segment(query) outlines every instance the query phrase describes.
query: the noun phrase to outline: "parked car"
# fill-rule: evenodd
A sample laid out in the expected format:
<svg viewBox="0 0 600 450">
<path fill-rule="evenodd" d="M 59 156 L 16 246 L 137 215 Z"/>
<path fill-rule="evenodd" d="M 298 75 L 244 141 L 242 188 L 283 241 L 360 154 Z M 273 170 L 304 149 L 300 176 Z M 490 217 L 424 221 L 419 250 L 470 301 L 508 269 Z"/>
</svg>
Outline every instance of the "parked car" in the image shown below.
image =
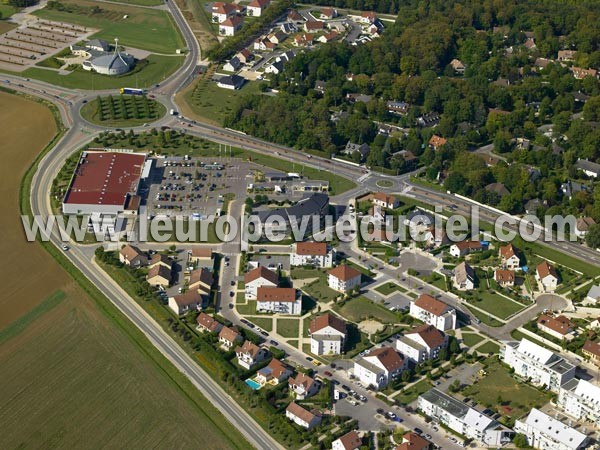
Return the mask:
<svg viewBox="0 0 600 450">
<path fill-rule="evenodd" d="M 270 340 L 271 345 L 276 346 L 280 345 L 279 344 L 278 342 L 274 340 Z"/>
<path fill-rule="evenodd" d="M 389 410 L 386 414 L 386 415 L 389 419 L 394 420 L 397 418 L 396 414 L 390 411 Z"/>
<path fill-rule="evenodd" d="M 328 371 L 324 371 L 324 375 L 330 377 L 334 375 L 332 373 Z"/>
<path fill-rule="evenodd" d="M 341 385 L 342 389 L 343 389 L 347 391 L 350 391 L 350 387 L 344 384 Z"/>
<path fill-rule="evenodd" d="M 375 411 L 379 414 L 384 414 L 384 410 L 381 408 L 379 408 Z"/>
</svg>

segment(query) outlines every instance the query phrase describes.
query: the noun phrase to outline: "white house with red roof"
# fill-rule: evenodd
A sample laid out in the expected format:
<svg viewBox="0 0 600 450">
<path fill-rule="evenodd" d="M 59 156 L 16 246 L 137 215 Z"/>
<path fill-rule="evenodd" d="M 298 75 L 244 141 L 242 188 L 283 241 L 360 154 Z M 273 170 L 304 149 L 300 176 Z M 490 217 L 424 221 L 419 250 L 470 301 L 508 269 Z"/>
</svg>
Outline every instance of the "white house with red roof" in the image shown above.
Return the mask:
<svg viewBox="0 0 600 450">
<path fill-rule="evenodd" d="M 575 336 L 574 332 L 577 326 L 573 322 L 564 315 L 554 316 L 543 314 L 537 319 L 537 328 L 542 331 L 560 340 L 564 340 L 571 341 Z"/>
<path fill-rule="evenodd" d="M 448 339 L 447 335 L 433 326 L 424 324 L 406 333 L 396 341 L 396 348 L 405 358 L 409 359 L 415 363 L 420 363 L 426 360 L 435 359 L 439 356 L 439 352 L 448 346 Z"/>
<path fill-rule="evenodd" d="M 395 197 L 391 195 L 381 192 L 377 192 L 372 195 L 371 200 L 372 204 L 379 206 L 386 209 L 397 209 L 400 205 L 400 201 Z"/>
<path fill-rule="evenodd" d="M 557 273 L 554 267 L 549 264 L 549 263 L 545 261 L 537 266 L 536 271 L 535 278 L 542 286 L 545 291 L 554 291 L 559 283 L 559 278 Z"/>
<path fill-rule="evenodd" d="M 370 352 L 362 358 L 355 360 L 354 365 L 354 375 L 363 383 L 367 386 L 372 386 L 376 389 L 384 388 L 393 379 L 400 375 L 401 371 L 405 369 L 406 365 L 406 360 L 394 349 L 390 347 L 380 347 Z"/>
<path fill-rule="evenodd" d="M 274 357 L 267 366 L 257 371 L 256 381 L 263 385 L 267 383 L 275 385 L 287 381 L 292 374 L 292 370 L 286 365 L 279 360 Z"/>
<path fill-rule="evenodd" d="M 294 244 L 292 253 L 290 255 L 290 266 L 303 266 L 308 265 L 323 268 L 327 268 L 332 267 L 333 263 L 334 251 L 326 242 L 299 242 Z"/>
<path fill-rule="evenodd" d="M 330 288 L 343 293 L 349 292 L 356 288 L 360 287 L 362 278 L 361 272 L 347 265 L 341 265 L 328 271 L 328 284 Z"/>
<path fill-rule="evenodd" d="M 483 251 L 483 246 L 479 240 L 467 240 L 465 241 L 459 242 L 450 246 L 449 251 L 450 255 L 454 257 L 459 257 L 468 255 L 473 252 Z"/>
<path fill-rule="evenodd" d="M 332 442 L 332 450 L 359 450 L 363 445 L 361 437 L 356 430 L 352 430 L 339 438 Z"/>
<path fill-rule="evenodd" d="M 224 326 L 219 322 L 209 315 L 201 311 L 197 318 L 197 325 L 196 329 L 202 332 L 219 333 Z"/>
<path fill-rule="evenodd" d="M 410 306 L 409 314 L 413 317 L 427 324 L 432 325 L 439 330 L 444 331 L 456 328 L 457 317 L 455 308 L 427 294 L 422 294 L 415 301 L 411 301 Z"/>
<path fill-rule="evenodd" d="M 302 309 L 302 298 L 300 292 L 293 288 L 272 287 L 266 286 L 257 287 L 257 301 L 256 308 L 257 312 L 266 312 L 282 314 L 301 315 Z"/>
<path fill-rule="evenodd" d="M 215 2 L 212 6 L 212 21 L 216 23 L 222 23 L 230 17 L 239 14 L 243 11 L 243 8 L 239 5 L 232 3 L 219 2 Z"/>
<path fill-rule="evenodd" d="M 232 16 L 228 18 L 219 25 L 219 34 L 225 36 L 234 36 L 237 31 L 242 27 L 243 23 L 243 19 L 239 16 L 235 15 L 237 16 Z"/>
<path fill-rule="evenodd" d="M 515 248 L 512 244 L 508 244 L 499 248 L 499 253 L 500 261 L 503 267 L 509 270 L 515 270 L 519 269 L 520 265 L 520 259 Z"/>
<path fill-rule="evenodd" d="M 311 429 L 320 424 L 322 419 L 321 415 L 317 410 L 310 411 L 306 409 L 294 402 L 291 402 L 286 409 L 286 418 L 287 418 L 297 424 L 297 425 L 307 429 Z"/>
<path fill-rule="evenodd" d="M 311 353 L 317 355 L 338 355 L 342 353 L 348 334 L 346 324 L 342 319 L 330 313 L 326 313 L 311 320 L 309 329 L 309 333 L 311 340 Z"/>
<path fill-rule="evenodd" d="M 245 287 L 245 296 L 246 300 L 257 300 L 257 291 L 259 287 L 278 287 L 278 275 L 272 271 L 263 266 L 260 266 L 246 273 L 244 277 Z"/>
<path fill-rule="evenodd" d="M 305 399 L 314 395 L 318 392 L 322 384 L 309 376 L 303 373 L 299 372 L 295 377 L 290 377 L 288 381 L 288 386 L 290 390 L 294 395 L 296 399 L 301 400 Z"/>
<path fill-rule="evenodd" d="M 238 364 L 245 369 L 249 370 L 257 364 L 262 361 L 266 359 L 269 354 L 267 350 L 263 348 L 258 346 L 250 341 L 246 340 L 242 346 L 236 347 L 235 351 L 237 359 Z"/>
<path fill-rule="evenodd" d="M 247 7 L 247 16 L 260 17 L 265 9 L 270 5 L 270 0 L 252 0 Z"/>
<path fill-rule="evenodd" d="M 219 342 L 224 350 L 230 350 L 236 344 L 243 341 L 243 339 L 241 335 L 237 329 L 228 327 L 223 327 L 220 331 L 218 335 Z"/>
</svg>

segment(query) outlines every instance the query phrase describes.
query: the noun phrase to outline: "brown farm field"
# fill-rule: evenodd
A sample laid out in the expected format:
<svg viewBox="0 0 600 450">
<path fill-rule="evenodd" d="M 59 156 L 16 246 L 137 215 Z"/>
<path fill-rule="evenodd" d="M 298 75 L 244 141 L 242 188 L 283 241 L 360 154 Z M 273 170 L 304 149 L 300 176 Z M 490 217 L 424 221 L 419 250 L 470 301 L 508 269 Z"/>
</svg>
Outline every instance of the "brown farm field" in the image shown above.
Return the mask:
<svg viewBox="0 0 600 450">
<path fill-rule="evenodd" d="M 2 163 L 2 196 L 5 213 L 1 220 L 5 232 L 0 247 L 4 252 L 6 279 L 0 299 L 0 377 L 0 429 L 11 430 L 0 434 L 0 448 L 183 448 L 246 449 L 250 445 L 197 390 L 147 342 L 146 338 L 105 300 L 92 299 L 38 243 L 26 244 L 18 214 L 18 198 L 21 179 L 38 152 L 50 141 L 55 131 L 53 115 L 42 105 L 20 97 L 0 92 L 0 117 L 3 121 Z"/>
<path fill-rule="evenodd" d="M 32 309 L 43 299 L 67 282 L 69 278 L 40 246 L 26 241 L 18 211 L 19 185 L 25 172 L 35 157 L 51 139 L 57 131 L 54 119 L 50 111 L 43 105 L 18 96 L 0 92 L 0 120 L 3 129 L 0 144 L 0 153 L 2 160 L 0 167 L 0 207 L 4 212 L 0 217 L 0 226 L 3 231 L 3 237 L 0 241 L 0 251 L 6 261 L 11 263 L 3 266 L 5 276 L 0 296 L 0 329 Z"/>
</svg>

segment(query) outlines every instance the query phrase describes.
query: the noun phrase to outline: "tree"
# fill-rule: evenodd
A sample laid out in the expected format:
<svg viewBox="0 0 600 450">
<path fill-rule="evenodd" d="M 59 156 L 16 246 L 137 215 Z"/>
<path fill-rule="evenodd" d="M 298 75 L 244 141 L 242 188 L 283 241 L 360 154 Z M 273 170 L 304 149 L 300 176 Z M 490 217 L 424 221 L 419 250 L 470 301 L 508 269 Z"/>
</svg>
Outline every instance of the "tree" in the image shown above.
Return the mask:
<svg viewBox="0 0 600 450">
<path fill-rule="evenodd" d="M 529 448 L 527 437 L 524 434 L 518 433 L 514 436 L 513 440 L 513 444 L 518 448 Z"/>
<path fill-rule="evenodd" d="M 586 244 L 591 248 L 600 248 L 600 224 L 595 224 L 590 227 L 586 236 Z"/>
<path fill-rule="evenodd" d="M 586 103 L 583 109 L 583 113 L 585 120 L 595 122 L 600 120 L 600 96 L 596 96 L 589 99 Z"/>
<path fill-rule="evenodd" d="M 448 348 L 450 353 L 452 354 L 456 354 L 460 353 L 460 346 L 457 339 L 456 338 L 451 336 L 449 342 L 449 346 Z"/>
</svg>

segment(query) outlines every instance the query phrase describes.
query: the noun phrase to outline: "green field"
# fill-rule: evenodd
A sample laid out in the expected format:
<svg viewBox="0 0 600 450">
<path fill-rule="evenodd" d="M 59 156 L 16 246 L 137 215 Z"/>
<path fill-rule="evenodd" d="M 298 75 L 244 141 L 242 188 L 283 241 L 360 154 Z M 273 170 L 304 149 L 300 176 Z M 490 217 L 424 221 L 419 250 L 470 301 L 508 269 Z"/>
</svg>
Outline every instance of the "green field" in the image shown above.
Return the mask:
<svg viewBox="0 0 600 450">
<path fill-rule="evenodd" d="M 111 76 L 88 72 L 81 69 L 77 69 L 66 75 L 62 75 L 57 72 L 34 67 L 28 69 L 23 72 L 23 76 L 33 78 L 66 88 L 95 90 L 116 89 L 123 87 L 134 87 L 145 88 L 161 82 L 174 72 L 184 60 L 184 56 L 164 56 L 151 54 L 145 59 L 137 63 L 135 69 L 130 73 L 119 76 Z"/>
<path fill-rule="evenodd" d="M 511 377 L 507 369 L 504 367 L 495 359 L 489 359 L 490 363 L 486 369 L 487 375 L 475 384 L 467 387 L 462 394 L 473 399 L 484 406 L 491 408 L 504 415 L 516 418 L 520 417 L 529 411 L 532 407 L 540 407 L 545 404 L 550 400 L 550 394 L 546 391 L 541 391 L 525 383 L 520 382 Z M 498 400 L 502 400 L 503 405 L 498 405 Z"/>
<path fill-rule="evenodd" d="M 467 333 L 463 332 L 462 337 L 464 345 L 469 346 L 467 347 L 472 347 L 480 342 L 485 338 L 475 333 Z"/>
<path fill-rule="evenodd" d="M 165 3 L 164 2 L 163 0 L 119 0 L 119 3 L 125 3 L 133 5 L 148 6 L 159 6 Z"/>
<path fill-rule="evenodd" d="M 510 300 L 492 291 L 482 291 L 484 290 L 474 292 L 475 300 L 469 300 L 470 303 L 487 312 L 501 319 L 505 319 L 525 308 L 525 306 Z"/>
<path fill-rule="evenodd" d="M 467 309 L 478 319 L 483 323 L 490 326 L 495 327 L 501 327 L 504 323 L 490 316 L 487 313 L 479 311 L 474 308 L 470 307 L 468 303 L 465 303 Z"/>
<path fill-rule="evenodd" d="M 284 337 L 290 338 L 294 338 L 298 337 L 299 333 L 299 323 L 300 323 L 299 319 L 283 319 L 279 318 L 277 321 L 277 333 Z"/>
<path fill-rule="evenodd" d="M 374 289 L 378 292 L 383 295 L 389 295 L 395 292 L 403 292 L 403 293 L 407 292 L 406 289 L 394 283 L 390 282 L 388 282 Z"/>
<path fill-rule="evenodd" d="M 167 12 L 160 10 L 115 4 L 94 2 L 89 0 L 61 0 L 60 4 L 64 6 L 65 10 L 50 9 L 46 8 L 36 11 L 34 15 L 50 20 L 72 23 L 101 30 L 91 38 L 102 38 L 111 42 L 118 37 L 120 45 L 142 49 L 157 53 L 174 54 L 176 49 L 184 47 L 184 43 L 171 17 Z M 92 12 L 93 7 L 100 8 L 99 12 Z"/>
<path fill-rule="evenodd" d="M 273 329 L 273 319 L 269 318 L 263 318 L 255 317 L 257 318 L 252 318 L 249 320 L 257 326 L 270 333 Z"/>
<path fill-rule="evenodd" d="M 16 8 L 10 5 L 6 4 L 0 3 L 0 18 L 3 19 L 7 19 L 14 14 L 17 10 Z"/>
<path fill-rule="evenodd" d="M 346 301 L 342 307 L 335 305 L 334 310 L 351 321 L 357 323 L 369 319 L 375 320 L 384 324 L 397 323 L 399 322 L 399 318 L 394 313 L 364 297 L 359 297 Z"/>
<path fill-rule="evenodd" d="M 476 351 L 481 353 L 484 354 L 490 354 L 488 353 L 498 354 L 500 349 L 499 345 L 494 342 L 488 341 L 477 348 Z"/>
<path fill-rule="evenodd" d="M 432 388 L 432 384 L 427 380 L 421 380 L 409 388 L 403 390 L 400 394 L 395 397 L 400 403 L 406 405 L 413 402 L 413 401 L 417 400 L 418 396 Z"/>
<path fill-rule="evenodd" d="M 82 117 L 90 122 L 101 125 L 108 126 L 133 126 L 155 121 L 162 117 L 166 114 L 166 108 L 162 104 L 151 99 L 145 96 L 127 95 L 99 97 L 85 105 L 81 110 Z"/>
<path fill-rule="evenodd" d="M 555 351 L 555 349 L 540 341 L 533 338 L 527 334 L 526 334 L 522 332 L 517 329 L 516 329 L 511 332 L 511 337 L 515 340 L 521 341 L 524 338 L 544 348 L 546 348 L 550 350 Z"/>
</svg>

